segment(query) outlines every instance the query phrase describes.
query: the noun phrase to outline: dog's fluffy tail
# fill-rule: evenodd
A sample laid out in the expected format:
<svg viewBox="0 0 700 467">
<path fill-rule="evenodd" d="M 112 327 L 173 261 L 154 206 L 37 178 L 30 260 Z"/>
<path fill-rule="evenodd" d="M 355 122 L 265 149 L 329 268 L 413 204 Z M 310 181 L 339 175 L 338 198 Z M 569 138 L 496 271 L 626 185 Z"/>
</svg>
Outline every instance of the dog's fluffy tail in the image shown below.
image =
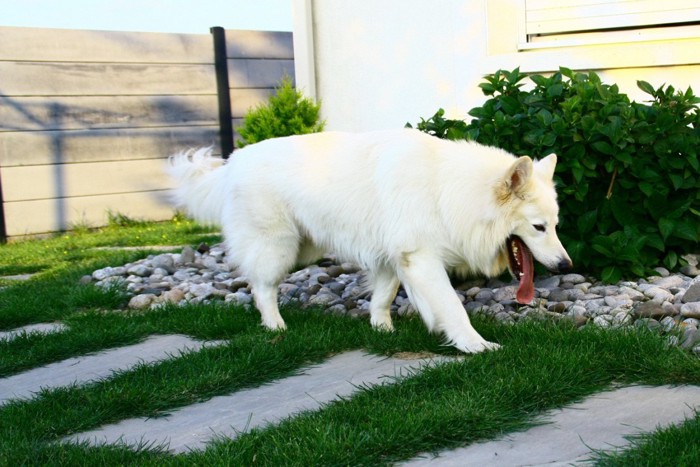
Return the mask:
<svg viewBox="0 0 700 467">
<path fill-rule="evenodd" d="M 224 182 L 225 172 L 221 167 L 224 163 L 223 159 L 212 155 L 212 147 L 203 148 L 185 151 L 169 157 L 168 161 L 167 172 L 175 182 L 173 196 L 176 206 L 182 208 L 198 221 L 211 224 L 221 224 L 221 208 L 224 204 L 224 197 L 229 196 Z"/>
</svg>

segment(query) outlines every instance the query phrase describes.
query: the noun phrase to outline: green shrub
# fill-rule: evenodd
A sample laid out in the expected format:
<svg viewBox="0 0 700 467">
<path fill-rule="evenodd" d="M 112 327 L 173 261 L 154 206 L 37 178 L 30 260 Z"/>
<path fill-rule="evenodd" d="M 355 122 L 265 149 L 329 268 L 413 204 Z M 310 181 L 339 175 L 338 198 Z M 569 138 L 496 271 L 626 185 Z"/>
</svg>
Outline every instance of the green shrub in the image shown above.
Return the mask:
<svg viewBox="0 0 700 467">
<path fill-rule="evenodd" d="M 303 96 L 301 92 L 294 88 L 291 78 L 285 77 L 276 89 L 276 93 L 270 97 L 267 103 L 250 110 L 245 116 L 243 125 L 237 129 L 241 138 L 236 144 L 240 147 L 267 139 L 277 137 L 318 132 L 323 130 L 326 121 L 319 121 L 320 113 L 320 104 L 316 104 L 310 99 Z"/>
<path fill-rule="evenodd" d="M 445 119 L 442 108 L 428 120 L 421 120 L 416 128 L 442 138 L 475 140 L 481 143 L 500 147 L 518 155 L 526 154 L 538 158 L 554 152 L 559 156 L 555 177 L 560 197 L 560 236 L 578 268 L 597 274 L 605 281 L 614 282 L 623 277 L 653 274 L 653 268 L 662 265 L 672 270 L 680 264 L 680 255 L 697 251 L 700 234 L 700 164 L 697 157 L 700 144 L 700 114 L 696 105 L 700 100 L 689 87 L 686 92 L 676 91 L 671 85 L 656 89 L 643 80 L 637 82 L 640 89 L 652 97 L 647 104 L 633 102 L 614 85 L 603 84 L 595 72 L 577 73 L 565 68 L 549 77 L 534 75 L 528 78 L 535 84 L 530 91 L 523 91 L 525 75 L 517 69 L 510 72 L 501 70 L 486 77 L 480 88 L 489 99 L 483 105 L 468 112 L 473 118 L 469 124 L 462 121 Z"/>
</svg>

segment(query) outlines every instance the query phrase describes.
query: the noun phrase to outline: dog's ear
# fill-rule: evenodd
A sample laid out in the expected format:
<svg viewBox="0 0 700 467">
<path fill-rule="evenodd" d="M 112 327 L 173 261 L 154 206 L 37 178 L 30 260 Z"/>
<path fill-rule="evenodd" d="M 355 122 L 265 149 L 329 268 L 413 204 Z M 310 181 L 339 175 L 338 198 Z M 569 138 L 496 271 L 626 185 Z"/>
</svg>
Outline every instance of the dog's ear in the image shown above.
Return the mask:
<svg viewBox="0 0 700 467">
<path fill-rule="evenodd" d="M 557 161 L 557 157 L 556 154 L 551 154 L 546 157 L 536 162 L 536 170 L 548 179 L 552 179 L 553 177 Z"/>
<path fill-rule="evenodd" d="M 531 176 L 533 169 L 533 162 L 531 158 L 527 156 L 521 156 L 514 162 L 507 173 L 506 182 L 509 189 L 512 193 L 517 193 L 521 191 Z"/>
<path fill-rule="evenodd" d="M 499 199 L 506 202 L 512 196 L 516 196 L 522 199 L 522 192 L 524 188 L 531 176 L 533 171 L 533 162 L 531 158 L 527 156 L 521 156 L 510 167 L 501 183 L 497 194 Z"/>
</svg>

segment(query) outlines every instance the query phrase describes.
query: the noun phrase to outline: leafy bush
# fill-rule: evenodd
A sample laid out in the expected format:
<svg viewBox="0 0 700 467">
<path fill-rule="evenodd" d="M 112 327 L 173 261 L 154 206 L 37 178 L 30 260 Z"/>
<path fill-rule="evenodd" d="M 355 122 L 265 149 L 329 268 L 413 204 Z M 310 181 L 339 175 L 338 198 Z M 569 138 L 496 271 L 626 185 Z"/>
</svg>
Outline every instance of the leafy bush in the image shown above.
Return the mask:
<svg viewBox="0 0 700 467">
<path fill-rule="evenodd" d="M 434 115 L 427 120 L 422 119 L 416 126 L 417 129 L 442 139 L 458 140 L 463 139 L 474 139 L 469 136 L 468 126 L 465 121 L 461 120 L 449 119 L 444 118 L 444 109 L 440 108 Z M 408 123 L 404 126 L 412 129 L 412 124 Z"/>
<path fill-rule="evenodd" d="M 240 147 L 267 139 L 277 137 L 318 132 L 323 130 L 326 121 L 319 121 L 320 113 L 320 104 L 316 104 L 310 99 L 303 96 L 301 92 L 294 88 L 291 78 L 285 77 L 276 89 L 276 93 L 270 97 L 267 103 L 250 110 L 245 116 L 243 125 L 237 129 L 241 138 L 236 144 Z"/>
<path fill-rule="evenodd" d="M 522 90 L 526 76 L 517 69 L 510 72 L 501 70 L 486 77 L 480 88 L 489 99 L 482 106 L 470 110 L 471 122 L 445 119 L 442 108 L 428 120 L 421 120 L 416 128 L 442 138 L 468 139 L 503 148 L 517 155 L 528 155 L 539 158 L 555 152 L 559 157 L 555 176 L 560 196 L 560 236 L 578 268 L 598 274 L 605 281 L 614 282 L 625 276 L 642 276 L 653 273 L 653 268 L 661 264 L 672 270 L 679 265 L 681 254 L 696 252 L 700 235 L 700 163 L 697 156 L 700 143 L 700 114 L 696 105 L 700 100 L 689 87 L 686 92 L 676 91 L 671 85 L 656 88 L 644 81 L 637 82 L 640 89 L 652 97 L 648 104 L 633 102 L 614 85 L 604 84 L 594 72 L 580 73 L 564 68 L 550 77 L 535 75 L 528 77 L 535 86 L 529 91 Z"/>
</svg>

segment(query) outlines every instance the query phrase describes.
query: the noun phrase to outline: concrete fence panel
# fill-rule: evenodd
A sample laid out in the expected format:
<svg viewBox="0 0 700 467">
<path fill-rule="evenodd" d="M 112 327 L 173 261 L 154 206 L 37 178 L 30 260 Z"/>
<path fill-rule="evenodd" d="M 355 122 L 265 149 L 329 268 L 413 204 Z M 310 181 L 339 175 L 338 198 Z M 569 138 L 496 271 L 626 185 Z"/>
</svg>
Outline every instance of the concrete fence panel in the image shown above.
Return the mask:
<svg viewBox="0 0 700 467">
<path fill-rule="evenodd" d="M 0 27 L 0 134 L 0 239 L 66 230 L 75 225 L 105 225 L 109 211 L 140 219 L 163 220 L 172 216 L 173 210 L 166 198 L 170 183 L 162 171 L 167 156 L 182 149 L 210 145 L 219 146 L 220 128 L 214 50 L 211 35 L 85 31 Z M 287 32 L 225 31 L 231 112 L 235 127 L 249 109 L 266 100 L 283 75 L 294 76 L 292 34 Z"/>
</svg>

